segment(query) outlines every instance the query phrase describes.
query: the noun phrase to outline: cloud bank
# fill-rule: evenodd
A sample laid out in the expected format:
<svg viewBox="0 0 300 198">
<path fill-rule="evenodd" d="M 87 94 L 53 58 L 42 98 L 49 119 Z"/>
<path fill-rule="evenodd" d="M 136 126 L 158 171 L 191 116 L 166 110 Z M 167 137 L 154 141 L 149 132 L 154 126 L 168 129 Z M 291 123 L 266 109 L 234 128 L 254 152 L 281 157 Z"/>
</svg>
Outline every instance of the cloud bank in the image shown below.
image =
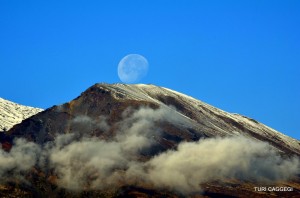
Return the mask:
<svg viewBox="0 0 300 198">
<path fill-rule="evenodd" d="M 297 158 L 285 159 L 279 156 L 271 146 L 265 143 L 254 141 L 241 136 L 236 137 L 218 138 L 207 139 L 193 143 L 189 142 L 179 144 L 177 150 L 168 151 L 157 156 L 150 160 L 146 165 L 150 167 L 147 173 L 147 177 L 151 182 L 157 186 L 164 186 L 174 189 L 178 189 L 182 192 L 191 192 L 199 190 L 199 185 L 206 182 L 219 181 L 232 178 L 245 181 L 264 182 L 269 182 L 281 180 L 286 180 L 292 177 L 299 172 L 299 161 Z"/>
<path fill-rule="evenodd" d="M 52 170 L 57 177 L 57 185 L 70 190 L 80 191 L 86 189 L 105 189 L 122 185 L 147 183 L 157 188 L 164 188 L 178 191 L 182 193 L 189 193 L 201 191 L 201 184 L 218 180 L 235 179 L 258 182 L 269 182 L 281 180 L 287 180 L 299 173 L 300 163 L 298 157 L 286 158 L 281 157 L 273 147 L 266 143 L 239 136 L 220 138 L 211 138 L 193 142 L 182 142 L 175 149 L 165 151 L 151 157 L 142 156 L 142 152 L 158 144 L 156 140 L 162 134 L 156 123 L 162 121 L 180 124 L 188 124 L 187 120 L 182 116 L 172 113 L 172 109 L 164 107 L 155 110 L 148 108 L 141 108 L 137 110 L 128 109 L 122 113 L 123 120 L 116 124 L 115 135 L 109 139 L 102 139 L 85 135 L 87 130 L 91 130 L 95 126 L 107 133 L 111 127 L 106 122 L 106 118 L 102 117 L 95 119 L 85 116 L 79 116 L 72 120 L 73 125 L 76 129 L 74 133 L 58 135 L 55 140 L 42 147 L 34 143 L 18 139 L 9 153 L 0 149 L 0 181 L 5 181 L 10 177 L 20 178 L 23 173 L 30 170 L 35 166 L 45 170 Z"/>
<path fill-rule="evenodd" d="M 41 149 L 37 144 L 30 142 L 25 141 L 27 140 L 21 139 L 16 139 L 12 148 L 9 153 L 1 149 L 1 144 L 0 147 L 0 183 L 3 183 L 9 181 L 16 178 L 25 181 L 23 177 L 23 173 L 29 170 L 37 163 L 38 157 L 41 153 Z"/>
</svg>

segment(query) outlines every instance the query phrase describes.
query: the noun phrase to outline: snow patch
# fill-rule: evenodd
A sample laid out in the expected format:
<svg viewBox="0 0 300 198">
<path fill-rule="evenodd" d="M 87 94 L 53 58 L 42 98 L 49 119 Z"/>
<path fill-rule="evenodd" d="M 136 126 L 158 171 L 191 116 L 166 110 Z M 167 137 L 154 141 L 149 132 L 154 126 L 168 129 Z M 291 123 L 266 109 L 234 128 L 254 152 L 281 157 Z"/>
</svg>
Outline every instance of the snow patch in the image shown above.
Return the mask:
<svg viewBox="0 0 300 198">
<path fill-rule="evenodd" d="M 0 98 L 0 131 L 6 131 L 13 127 L 14 125 L 22 122 L 22 120 L 23 120 L 42 111 L 43 111 L 43 109 L 26 106 L 22 105 Z"/>
</svg>

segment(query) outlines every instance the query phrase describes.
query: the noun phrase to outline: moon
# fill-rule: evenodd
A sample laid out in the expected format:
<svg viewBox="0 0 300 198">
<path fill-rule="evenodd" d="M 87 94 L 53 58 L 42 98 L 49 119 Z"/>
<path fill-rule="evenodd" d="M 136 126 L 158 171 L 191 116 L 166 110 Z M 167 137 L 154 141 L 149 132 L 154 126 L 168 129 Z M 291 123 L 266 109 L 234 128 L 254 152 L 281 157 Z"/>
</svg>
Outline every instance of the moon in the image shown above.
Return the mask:
<svg viewBox="0 0 300 198">
<path fill-rule="evenodd" d="M 137 54 L 129 54 L 122 58 L 118 65 L 118 75 L 121 81 L 125 83 L 135 83 L 139 81 L 144 77 L 147 75 L 149 65 L 147 59 L 141 55 Z"/>
</svg>

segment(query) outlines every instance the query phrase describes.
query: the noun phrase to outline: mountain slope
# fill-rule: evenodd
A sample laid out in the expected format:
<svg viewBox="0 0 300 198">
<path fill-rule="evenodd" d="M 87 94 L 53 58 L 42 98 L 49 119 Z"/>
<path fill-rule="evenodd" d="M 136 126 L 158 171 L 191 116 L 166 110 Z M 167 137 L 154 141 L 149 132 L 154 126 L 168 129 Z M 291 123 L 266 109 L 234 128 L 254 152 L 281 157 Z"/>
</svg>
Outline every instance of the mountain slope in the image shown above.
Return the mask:
<svg viewBox="0 0 300 198">
<path fill-rule="evenodd" d="M 149 85 L 136 85 L 132 86 L 119 84 L 117 85 L 110 86 L 110 89 L 116 92 L 122 92 L 126 95 L 131 94 L 131 97 L 142 100 L 154 101 L 158 103 L 162 103 L 166 105 L 172 105 L 176 108 L 178 112 L 202 125 L 201 128 L 208 127 L 204 130 L 214 135 L 219 135 L 223 136 L 228 135 L 242 134 L 251 137 L 267 141 L 285 150 L 282 146 L 286 147 L 287 150 L 291 149 L 291 150 L 300 155 L 300 141 L 287 136 L 250 118 L 237 114 L 228 113 L 184 94 L 166 88 Z"/>
<path fill-rule="evenodd" d="M 0 189 L 0 196 L 9 193 L 19 196 L 16 192 L 30 196 L 43 197 L 47 195 L 54 197 L 181 197 L 261 197 L 296 197 L 300 192 L 299 178 L 300 166 L 300 142 L 282 134 L 252 119 L 241 115 L 228 113 L 191 97 L 166 88 L 151 85 L 95 84 L 75 99 L 65 104 L 54 106 L 22 121 L 7 132 L 0 134 L 0 141 L 6 153 L 0 150 L 0 181 L 7 181 Z M 254 190 L 256 186 L 284 187 L 290 191 L 261 192 Z M 15 174 L 19 180 L 26 180 L 23 185 L 15 185 Z"/>
<path fill-rule="evenodd" d="M 20 123 L 21 121 L 38 113 L 42 111 L 42 109 L 30 107 L 22 105 L 17 104 L 7 100 L 0 98 L 0 131 L 6 131 L 8 130 L 16 124 Z"/>
</svg>

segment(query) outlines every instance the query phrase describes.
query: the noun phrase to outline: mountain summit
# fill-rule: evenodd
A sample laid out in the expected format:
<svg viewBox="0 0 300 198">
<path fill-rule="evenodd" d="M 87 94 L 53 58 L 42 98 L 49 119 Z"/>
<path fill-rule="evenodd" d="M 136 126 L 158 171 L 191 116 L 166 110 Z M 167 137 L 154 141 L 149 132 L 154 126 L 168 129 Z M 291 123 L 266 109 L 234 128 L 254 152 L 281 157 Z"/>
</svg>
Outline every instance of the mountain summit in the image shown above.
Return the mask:
<svg viewBox="0 0 300 198">
<path fill-rule="evenodd" d="M 6 184 L 2 189 L 16 189 L 11 184 L 15 181 L 6 175 L 17 175 L 20 181 L 25 180 L 24 186 L 19 187 L 18 191 L 36 196 L 42 196 L 49 193 L 53 196 L 94 196 L 115 197 L 122 196 L 145 197 L 149 196 L 164 197 L 191 196 L 201 197 L 230 196 L 240 197 L 240 192 L 245 196 L 257 196 L 261 194 L 266 197 L 271 196 L 270 192 L 257 192 L 254 187 L 260 186 L 283 187 L 289 191 L 276 191 L 272 193 L 278 196 L 292 196 L 300 192 L 299 177 L 299 170 L 300 142 L 268 127 L 253 119 L 237 114 L 228 113 L 184 94 L 165 88 L 152 85 L 139 84 L 135 85 L 119 84 L 95 84 L 75 99 L 67 103 L 54 106 L 27 119 L 16 125 L 10 130 L 0 137 L 1 143 L 8 146 L 7 153 L 2 153 L 0 157 L 11 162 L 0 169 L 0 177 Z"/>
</svg>

